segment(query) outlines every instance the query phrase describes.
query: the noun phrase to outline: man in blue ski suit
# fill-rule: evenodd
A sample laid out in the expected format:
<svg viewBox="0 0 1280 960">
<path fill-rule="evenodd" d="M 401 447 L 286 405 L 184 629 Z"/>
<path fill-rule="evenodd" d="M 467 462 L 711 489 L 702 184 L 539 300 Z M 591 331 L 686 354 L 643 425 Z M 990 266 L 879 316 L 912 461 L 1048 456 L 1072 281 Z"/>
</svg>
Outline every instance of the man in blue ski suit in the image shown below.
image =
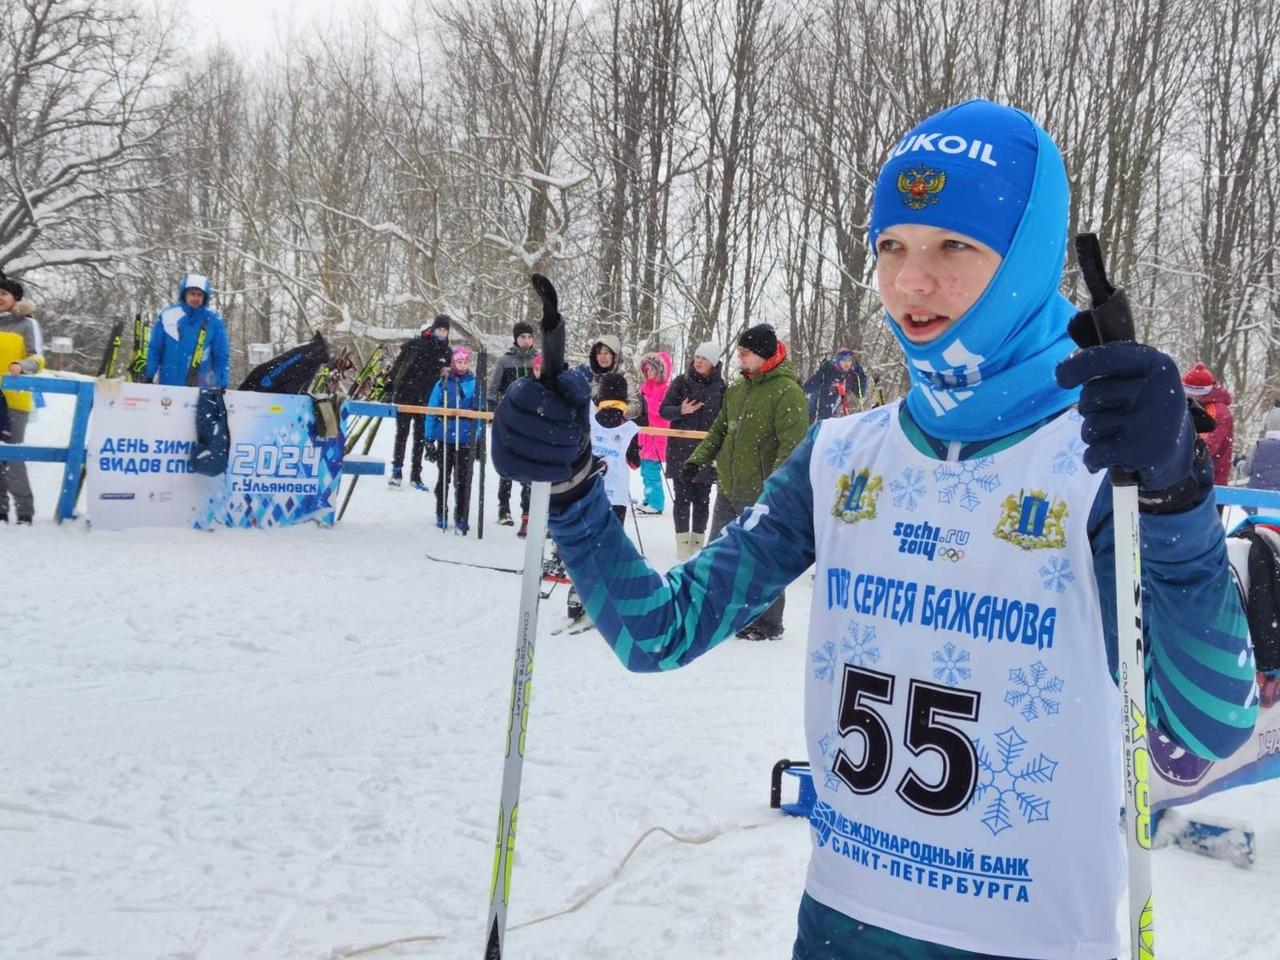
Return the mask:
<svg viewBox="0 0 1280 960">
<path fill-rule="evenodd" d="M 1194 433 L 1173 360 L 1150 346 L 1117 341 L 1076 351 L 1066 331 L 1076 310 L 1059 292 L 1070 201 L 1065 168 L 1057 146 L 1029 115 L 977 99 L 930 116 L 893 146 L 876 182 L 869 237 L 887 322 L 903 350 L 913 385 L 902 402 L 819 423 L 767 481 L 760 499 L 699 554 L 663 575 L 650 568 L 612 518 L 590 452 L 585 412 L 590 388 L 579 372 L 566 372 L 551 389 L 531 379 L 514 384 L 495 415 L 494 463 L 503 476 L 553 483 L 549 528 L 593 622 L 628 670 L 665 671 L 685 665 L 749 624 L 797 577 L 816 564 L 806 668 L 805 726 L 817 797 L 811 822 L 812 854 L 792 960 L 977 960 L 981 958 L 1104 960 L 1120 955 L 1115 909 L 1123 890 L 1124 849 L 1115 820 L 1121 795 L 1114 526 L 1107 466 L 1139 475 L 1149 724 L 1201 758 L 1227 757 L 1249 737 L 1256 715 L 1255 674 L 1244 615 L 1230 577 L 1208 460 Z M 880 656 L 873 664 L 858 651 L 872 635 Z"/>
<path fill-rule="evenodd" d="M 150 337 L 144 380 L 165 385 L 228 388 L 230 375 L 229 335 L 223 318 L 209 307 L 212 294 L 211 282 L 205 275 L 187 272 L 178 283 L 178 301 L 158 312 Z M 205 331 L 205 342 L 195 381 L 190 383 L 190 370 L 193 355 L 202 327 Z"/>
</svg>

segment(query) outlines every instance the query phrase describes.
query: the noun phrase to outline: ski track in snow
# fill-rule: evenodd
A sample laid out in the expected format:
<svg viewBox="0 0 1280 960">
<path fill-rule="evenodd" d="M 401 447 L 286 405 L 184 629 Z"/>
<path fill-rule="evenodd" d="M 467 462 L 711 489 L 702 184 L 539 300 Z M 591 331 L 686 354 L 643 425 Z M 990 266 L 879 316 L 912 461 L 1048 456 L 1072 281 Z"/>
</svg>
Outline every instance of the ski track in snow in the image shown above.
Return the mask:
<svg viewBox="0 0 1280 960">
<path fill-rule="evenodd" d="M 33 530 L 1 529 L 9 592 L 0 651 L 0 957 L 219 960 L 226 958 L 475 957 L 482 951 L 511 675 L 519 577 L 429 562 L 422 552 L 518 567 L 524 548 L 511 529 L 495 527 L 494 473 L 490 470 L 485 541 L 440 534 L 431 524 L 434 497 L 363 478 L 344 524 L 267 532 L 148 530 L 109 532 L 49 523 L 61 472 L 33 464 L 40 522 Z M 786 639 L 773 645 L 732 641 L 688 669 L 660 677 L 627 674 L 594 632 L 550 638 L 563 613 L 563 591 L 542 605 L 507 950 L 522 959 L 788 958 L 808 851 L 807 826 L 767 809 L 769 770 L 778 758 L 804 754 L 801 703 L 810 584 L 804 577 L 789 590 Z M 1252 821 L 1258 832 L 1259 861 L 1251 871 L 1170 849 L 1155 852 L 1157 942 L 1162 960 L 1274 960 L 1278 947 L 1269 920 L 1280 879 L 1280 786 L 1270 783 L 1210 798 L 1197 807 Z M 56 443 L 70 418 L 65 398 L 51 396 L 30 430 L 31 443 Z M 669 515 L 641 519 L 645 544 L 660 567 L 674 559 Z M 393 432 L 386 429 L 375 450 L 389 456 Z"/>
</svg>

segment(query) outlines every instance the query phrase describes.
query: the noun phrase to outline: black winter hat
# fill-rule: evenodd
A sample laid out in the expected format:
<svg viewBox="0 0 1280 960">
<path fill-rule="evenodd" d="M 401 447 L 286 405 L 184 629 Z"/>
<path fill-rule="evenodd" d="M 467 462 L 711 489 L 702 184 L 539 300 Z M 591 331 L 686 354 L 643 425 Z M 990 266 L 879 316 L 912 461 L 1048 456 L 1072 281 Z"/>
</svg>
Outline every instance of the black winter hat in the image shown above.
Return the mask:
<svg viewBox="0 0 1280 960">
<path fill-rule="evenodd" d="M 431 326 L 432 330 L 440 328 L 450 329 L 451 325 L 451 318 L 447 315 L 441 314 L 436 316 Z"/>
<path fill-rule="evenodd" d="M 767 360 L 771 359 L 778 350 L 778 338 L 772 326 L 768 324 L 760 324 L 749 328 L 740 335 L 738 345 Z"/>
<path fill-rule="evenodd" d="M 513 325 L 512 336 L 513 342 L 517 340 L 521 335 L 525 334 L 534 335 L 534 329 L 532 325 L 524 321 L 518 321 Z"/>
<path fill-rule="evenodd" d="M 0 290 L 3 290 L 11 294 L 15 300 L 23 300 L 24 288 L 22 284 L 13 278 L 0 279 Z"/>
<path fill-rule="evenodd" d="M 626 401 L 628 392 L 627 384 L 624 375 L 617 373 L 611 372 L 603 375 L 600 380 L 598 400 L 603 401 Z"/>
</svg>

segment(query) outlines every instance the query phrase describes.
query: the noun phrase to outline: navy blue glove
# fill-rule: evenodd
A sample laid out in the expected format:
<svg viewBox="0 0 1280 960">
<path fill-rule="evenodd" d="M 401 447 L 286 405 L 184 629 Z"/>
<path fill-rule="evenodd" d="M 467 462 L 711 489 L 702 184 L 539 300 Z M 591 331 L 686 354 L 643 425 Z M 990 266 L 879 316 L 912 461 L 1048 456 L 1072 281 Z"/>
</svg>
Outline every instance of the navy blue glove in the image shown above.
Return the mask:
<svg viewBox="0 0 1280 960">
<path fill-rule="evenodd" d="M 1078 409 L 1084 419 L 1081 435 L 1087 446 L 1083 459 L 1090 471 L 1113 467 L 1138 476 L 1140 493 L 1180 492 L 1176 499 L 1183 500 L 1182 493 L 1198 493 L 1202 485 L 1204 464 L 1197 462 L 1197 445 L 1179 372 L 1171 357 L 1150 346 L 1127 341 L 1115 341 L 1085 348 L 1060 363 L 1055 371 L 1058 384 L 1065 389 L 1082 386 Z"/>
<path fill-rule="evenodd" d="M 577 498 L 571 494 L 584 492 L 589 482 L 599 471 L 593 468 L 588 417 L 591 388 L 590 381 L 581 369 L 570 369 L 559 376 L 554 390 L 532 378 L 519 378 L 506 392 L 494 415 L 492 448 L 494 465 L 501 476 L 520 482 L 551 482 L 553 498 L 559 505 Z"/>
</svg>

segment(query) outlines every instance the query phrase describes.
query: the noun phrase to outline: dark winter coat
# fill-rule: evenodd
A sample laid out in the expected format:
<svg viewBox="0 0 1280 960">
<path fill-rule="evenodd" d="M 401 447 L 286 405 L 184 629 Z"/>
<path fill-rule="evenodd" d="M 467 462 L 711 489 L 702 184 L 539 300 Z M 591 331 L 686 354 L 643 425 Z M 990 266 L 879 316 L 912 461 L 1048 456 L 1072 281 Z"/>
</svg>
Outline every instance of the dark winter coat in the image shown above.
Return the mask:
<svg viewBox="0 0 1280 960">
<path fill-rule="evenodd" d="M 809 426 L 806 397 L 786 355 L 784 346 L 779 344 L 778 353 L 754 377 L 744 377 L 727 388 L 722 405 L 705 438 L 687 459 L 702 466 L 714 461 L 718 471 L 718 489 L 732 503 L 742 505 L 754 503 L 762 492 L 765 479 L 780 465 L 803 438 Z"/>
<path fill-rule="evenodd" d="M 840 370 L 833 359 L 829 358 L 821 363 L 816 372 L 805 383 L 803 388 L 808 398 L 810 417 L 811 421 L 843 416 L 859 409 L 867 387 L 867 376 L 861 365 L 855 362 L 847 372 Z"/>
<path fill-rule="evenodd" d="M 452 372 L 437 380 L 428 400 L 427 406 L 474 410 L 480 409 L 475 375 L 469 371 L 460 377 Z M 431 414 L 425 421 L 424 438 L 430 441 L 443 440 L 446 444 L 467 446 L 472 443 L 478 421 L 472 418 L 452 417 L 446 418 Z M 447 429 L 441 423 L 447 418 Z"/>
<path fill-rule="evenodd" d="M 433 388 L 452 360 L 452 348 L 448 342 L 435 337 L 428 332 L 424 335 L 407 340 L 402 347 L 389 374 L 389 399 L 395 403 L 426 405 Z"/>
<path fill-rule="evenodd" d="M 719 364 L 706 376 L 699 375 L 690 364 L 688 371 L 674 378 L 660 406 L 660 415 L 669 421 L 672 429 L 705 431 L 710 428 L 722 406 L 726 388 Z M 697 440 L 670 438 L 667 449 L 667 476 L 673 479 L 678 478 L 682 467 L 699 443 Z M 702 401 L 703 406 L 690 415 L 681 415 L 681 405 L 684 400 Z M 714 480 L 714 467 L 708 467 L 704 474 L 710 474 L 705 479 Z"/>
<path fill-rule="evenodd" d="M 530 347 L 527 351 L 513 345 L 499 358 L 490 374 L 487 389 L 488 408 L 494 411 L 511 385 L 519 378 L 533 375 L 532 359 L 538 353 L 536 347 Z"/>
<path fill-rule="evenodd" d="M 1257 489 L 1280 490 L 1280 436 L 1275 437 L 1265 437 L 1258 442 L 1250 457 L 1248 487 Z"/>
</svg>

